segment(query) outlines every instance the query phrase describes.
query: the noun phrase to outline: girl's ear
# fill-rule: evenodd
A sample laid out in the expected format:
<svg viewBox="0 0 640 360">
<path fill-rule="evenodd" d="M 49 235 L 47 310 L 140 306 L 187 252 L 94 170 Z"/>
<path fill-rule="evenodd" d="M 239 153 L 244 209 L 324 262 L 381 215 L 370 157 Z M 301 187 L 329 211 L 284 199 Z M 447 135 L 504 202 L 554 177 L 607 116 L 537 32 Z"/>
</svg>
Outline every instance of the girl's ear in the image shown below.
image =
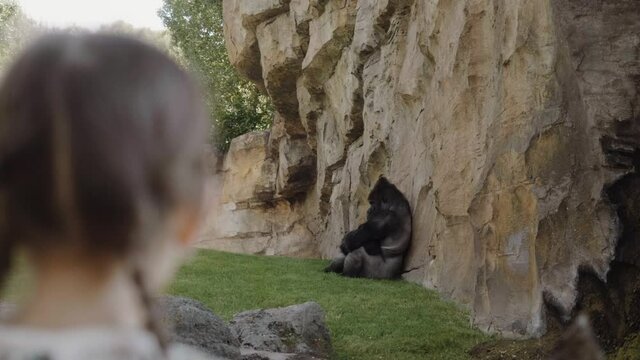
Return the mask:
<svg viewBox="0 0 640 360">
<path fill-rule="evenodd" d="M 186 209 L 178 211 L 177 218 L 178 231 L 177 234 L 177 240 L 179 244 L 186 247 L 192 245 L 197 239 L 198 232 L 200 224 L 200 217 L 197 211 L 190 211 Z"/>
</svg>

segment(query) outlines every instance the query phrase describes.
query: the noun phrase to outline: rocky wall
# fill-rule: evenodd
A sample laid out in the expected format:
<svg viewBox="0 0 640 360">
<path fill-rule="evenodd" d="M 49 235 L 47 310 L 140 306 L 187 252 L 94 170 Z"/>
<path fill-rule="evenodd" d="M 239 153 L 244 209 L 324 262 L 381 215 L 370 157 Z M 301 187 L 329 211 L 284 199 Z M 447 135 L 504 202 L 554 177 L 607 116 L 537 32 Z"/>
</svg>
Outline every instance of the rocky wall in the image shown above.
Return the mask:
<svg viewBox="0 0 640 360">
<path fill-rule="evenodd" d="M 578 274 L 586 272 L 604 281 L 623 227 L 615 203 L 608 198 L 607 189 L 635 171 L 633 156 L 640 143 L 637 127 L 640 120 L 640 2 L 631 0 L 224 0 L 226 42 L 232 64 L 271 96 L 278 114 L 270 133 L 246 135 L 235 142 L 226 157 L 223 189 L 251 189 L 247 194 L 223 201 L 231 218 L 220 217 L 218 233 L 204 238 L 215 246 L 226 242 L 240 247 L 262 242 L 258 253 L 330 257 L 336 254 L 342 235 L 364 219 L 368 191 L 380 174 L 389 177 L 408 197 L 414 215 L 413 243 L 407 263 L 407 279 L 437 290 L 472 310 L 475 325 L 485 330 L 513 336 L 537 336 L 545 331 L 545 308 L 551 305 L 563 315 L 569 315 L 576 304 Z M 259 142 L 260 155 L 242 149 Z M 254 170 L 244 175 L 235 173 L 233 168 Z M 279 246 L 292 240 L 295 246 Z"/>
<path fill-rule="evenodd" d="M 253 132 L 234 139 L 227 154 L 223 157 L 219 154 L 212 154 L 208 163 L 214 164 L 210 170 L 206 187 L 206 203 L 207 212 L 204 226 L 196 246 L 200 248 L 206 248 L 232 252 L 268 255 L 284 255 L 302 257 L 315 257 L 319 255 L 313 235 L 306 226 L 303 216 L 295 199 L 300 196 L 300 188 L 306 188 L 313 177 L 313 157 L 304 140 L 285 140 L 279 141 L 274 151 L 270 132 Z"/>
</svg>

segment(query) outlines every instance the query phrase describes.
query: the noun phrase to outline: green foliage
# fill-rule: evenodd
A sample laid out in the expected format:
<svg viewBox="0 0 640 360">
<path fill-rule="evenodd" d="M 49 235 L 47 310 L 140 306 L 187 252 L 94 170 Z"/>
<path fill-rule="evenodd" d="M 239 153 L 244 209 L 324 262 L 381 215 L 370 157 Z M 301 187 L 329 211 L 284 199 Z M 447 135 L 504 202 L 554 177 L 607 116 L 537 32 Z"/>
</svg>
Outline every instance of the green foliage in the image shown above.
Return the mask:
<svg viewBox="0 0 640 360">
<path fill-rule="evenodd" d="M 173 45 L 169 31 L 157 31 L 146 28 L 138 28 L 124 21 L 116 21 L 116 22 L 106 25 L 101 26 L 97 31 L 101 32 L 124 35 L 130 36 L 146 42 L 158 48 L 166 53 L 181 65 L 186 66 L 184 58 L 180 49 Z"/>
<path fill-rule="evenodd" d="M 267 129 L 271 122 L 273 110 L 269 99 L 260 93 L 256 86 L 238 75 L 229 62 L 224 42 L 222 8 L 222 0 L 164 0 L 164 4 L 159 13 L 166 27 L 170 30 L 173 41 L 182 51 L 190 67 L 201 74 L 203 84 L 207 92 L 207 99 L 213 120 L 212 142 L 221 150 L 226 150 L 232 138 L 250 131 Z"/>
<path fill-rule="evenodd" d="M 1 73 L 24 43 L 30 38 L 36 27 L 34 23 L 25 16 L 16 2 L 9 0 L 0 0 L 0 71 Z"/>
<path fill-rule="evenodd" d="M 16 15 L 19 10 L 17 4 L 11 1 L 6 1 L 2 0 L 4 1 L 0 1 L 0 24 L 4 25 L 12 18 Z M 1 34 L 0 40 L 5 40 L 4 34 Z"/>
<path fill-rule="evenodd" d="M 635 334 L 628 336 L 625 340 L 624 345 L 622 346 L 611 354 L 607 357 L 611 360 L 640 359 L 640 334 Z"/>
<path fill-rule="evenodd" d="M 316 300 L 325 309 L 335 348 L 339 359 L 357 360 L 362 359 L 469 359 L 468 351 L 477 344 L 489 338 L 472 328 L 467 315 L 454 304 L 441 300 L 438 294 L 411 283 L 400 281 L 379 281 L 364 279 L 351 279 L 321 272 L 327 261 L 239 255 L 202 250 L 179 273 L 170 291 L 174 294 L 194 298 L 206 304 L 218 314 L 228 320 L 236 313 L 251 309 L 277 307 Z"/>
<path fill-rule="evenodd" d="M 24 254 L 19 255 L 14 257 L 12 264 L 12 270 L 6 278 L 1 280 L 5 281 L 4 286 L 0 288 L 0 301 L 5 300 L 14 303 L 21 303 L 31 295 L 35 281 L 35 278 L 33 269 L 29 264 Z"/>
<path fill-rule="evenodd" d="M 0 43 L 5 44 L 11 41 L 14 36 L 13 31 L 15 30 L 10 26 L 14 20 L 14 18 L 18 15 L 19 9 L 16 3 L 9 1 L 0 0 Z M 0 48 L 0 55 L 7 49 L 3 48 Z"/>
</svg>

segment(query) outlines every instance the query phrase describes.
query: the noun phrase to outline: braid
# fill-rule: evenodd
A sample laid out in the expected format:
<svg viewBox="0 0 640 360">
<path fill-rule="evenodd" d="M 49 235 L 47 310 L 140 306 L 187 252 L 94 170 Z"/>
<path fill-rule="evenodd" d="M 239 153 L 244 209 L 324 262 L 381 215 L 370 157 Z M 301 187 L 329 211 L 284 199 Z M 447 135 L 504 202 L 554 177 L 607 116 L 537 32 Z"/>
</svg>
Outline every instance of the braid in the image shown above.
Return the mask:
<svg viewBox="0 0 640 360">
<path fill-rule="evenodd" d="M 73 240 L 78 240 L 79 233 L 82 227 L 80 214 L 77 208 L 76 180 L 74 176 L 74 163 L 72 144 L 72 128 L 71 119 L 67 106 L 68 97 L 65 93 L 63 78 L 59 74 L 48 88 L 51 100 L 52 117 L 51 146 L 51 160 L 53 171 L 52 192 L 53 202 L 59 217 L 65 235 Z"/>
<path fill-rule="evenodd" d="M 8 237 L 6 231 L 0 231 L 0 291 L 3 288 L 8 277 L 8 274 L 11 269 L 12 261 L 13 250 L 15 246 L 14 242 Z"/>
<path fill-rule="evenodd" d="M 0 188 L 0 292 L 3 288 L 12 264 L 12 258 L 15 246 L 15 242 L 13 240 L 13 236 L 11 236 L 6 219 L 7 210 L 6 207 L 6 196 Z M 0 187 L 2 184 L 2 179 L 0 179 Z"/>
<path fill-rule="evenodd" d="M 147 287 L 144 279 L 143 272 L 139 269 L 134 269 L 132 274 L 134 283 L 138 290 L 141 302 L 146 311 L 146 329 L 152 333 L 156 338 L 162 354 L 165 359 L 167 358 L 168 348 L 169 343 L 167 335 L 164 328 L 160 323 L 158 313 L 157 315 L 155 303 Z"/>
<path fill-rule="evenodd" d="M 0 153 L 0 293 L 1 293 L 7 280 L 9 271 L 11 270 L 12 262 L 12 258 L 15 246 L 15 242 L 8 225 L 7 216 L 8 218 L 8 210 L 6 185 L 7 177 L 7 169 L 6 160 L 3 160 L 4 156 Z M 0 118 L 4 118 L 4 110 Z M 1 104 L 3 111 L 4 109 L 4 104 Z"/>
</svg>

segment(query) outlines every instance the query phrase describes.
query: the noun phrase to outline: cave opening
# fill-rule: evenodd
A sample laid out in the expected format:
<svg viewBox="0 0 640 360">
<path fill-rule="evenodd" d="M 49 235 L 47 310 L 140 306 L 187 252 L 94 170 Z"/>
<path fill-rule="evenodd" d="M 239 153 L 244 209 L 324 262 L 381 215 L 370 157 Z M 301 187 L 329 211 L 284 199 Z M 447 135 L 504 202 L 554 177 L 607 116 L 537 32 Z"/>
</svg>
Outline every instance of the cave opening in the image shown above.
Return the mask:
<svg viewBox="0 0 640 360">
<path fill-rule="evenodd" d="M 616 132 L 616 138 L 604 138 L 602 144 L 608 166 L 631 170 L 628 173 L 613 183 L 604 190 L 607 197 L 616 210 L 621 226 L 621 231 L 616 246 L 614 258 L 610 264 L 610 269 L 604 281 L 589 269 L 580 269 L 577 284 L 578 295 L 572 318 L 581 313 L 588 315 L 595 334 L 602 348 L 608 353 L 615 351 L 640 332 L 640 171 L 640 133 L 637 129 L 640 119 L 633 121 L 621 122 Z"/>
</svg>

